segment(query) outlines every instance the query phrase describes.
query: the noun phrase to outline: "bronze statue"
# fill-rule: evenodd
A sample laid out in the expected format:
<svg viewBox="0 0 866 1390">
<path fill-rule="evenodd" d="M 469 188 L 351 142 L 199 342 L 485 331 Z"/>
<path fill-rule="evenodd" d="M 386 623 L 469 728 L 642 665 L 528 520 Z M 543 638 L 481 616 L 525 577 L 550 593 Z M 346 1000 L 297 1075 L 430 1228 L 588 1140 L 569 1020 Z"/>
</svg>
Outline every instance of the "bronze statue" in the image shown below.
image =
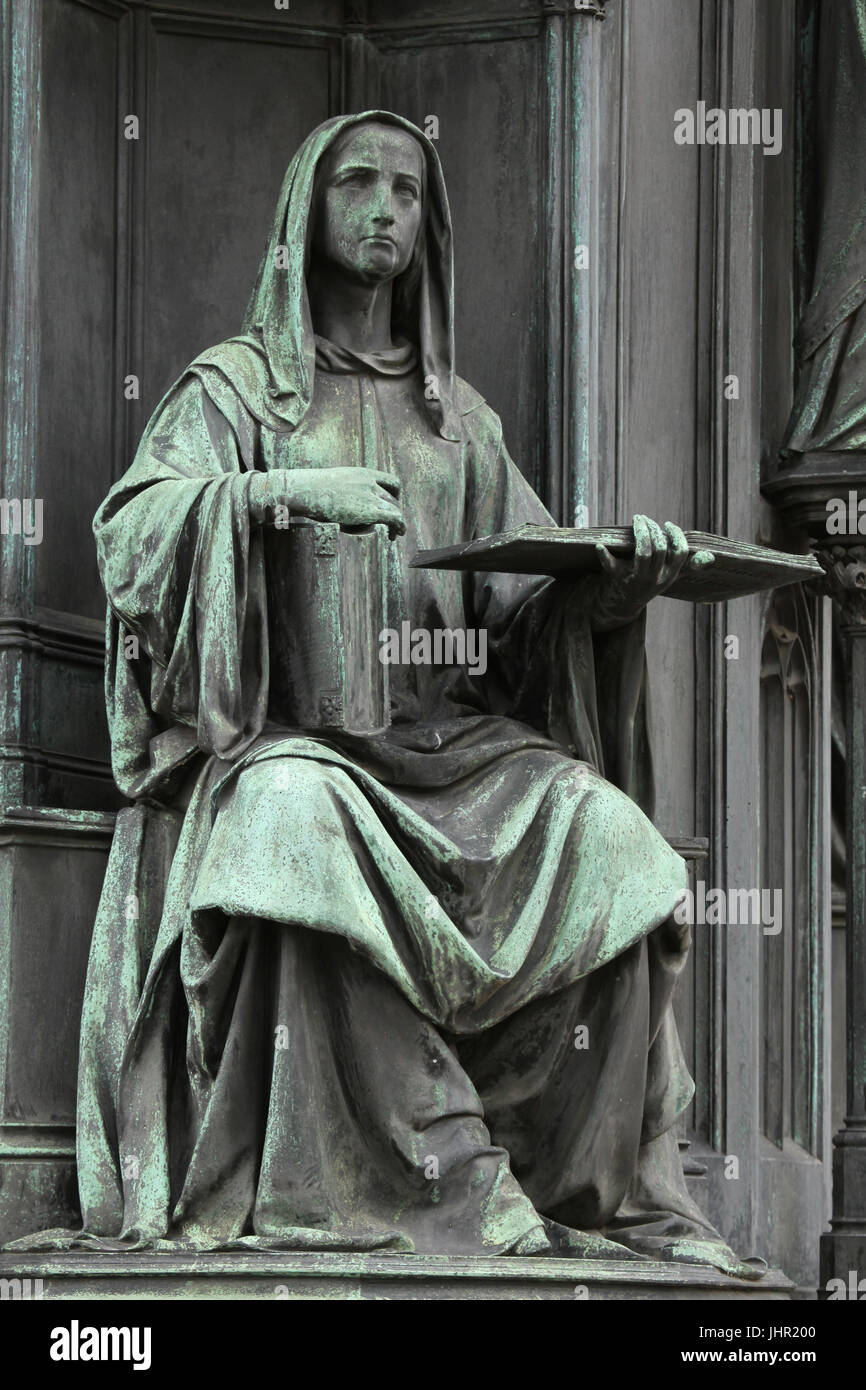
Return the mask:
<svg viewBox="0 0 866 1390">
<path fill-rule="evenodd" d="M 801 455 L 832 456 L 861 454 L 866 446 L 866 264 L 866 197 L 862 179 L 851 175 L 860 168 L 866 124 L 861 96 L 866 70 L 866 1 L 845 0 L 817 10 L 817 74 L 812 159 L 807 167 L 815 171 L 817 214 L 809 227 L 813 259 L 811 292 L 797 329 L 795 346 L 798 365 L 798 388 L 786 434 L 783 456 L 795 463 Z"/>
<path fill-rule="evenodd" d="M 200 355 L 155 410 L 132 466 L 101 505 L 93 525 L 108 603 L 107 695 L 116 782 L 134 805 L 120 813 L 92 948 L 83 1018 L 77 1156 L 84 1228 L 74 1242 L 99 1248 L 297 1249 L 662 1258 L 712 1265 L 748 1279 L 760 1271 L 732 1254 L 686 1193 L 674 1127 L 694 1091 L 678 1043 L 670 998 L 688 951 L 688 931 L 672 918 L 686 887 L 685 865 L 651 824 L 652 778 L 645 714 L 644 607 L 692 562 L 681 531 L 636 517 L 632 563 L 602 553 L 603 573 L 575 584 L 511 574 L 462 574 L 409 567 L 415 552 L 551 519 L 505 451 L 499 417 L 454 371 L 451 225 L 435 147 L 404 118 L 376 111 L 329 121 L 310 135 L 289 167 L 243 333 Z M 434 644 L 407 660 L 399 642 L 388 666 L 388 718 L 359 730 L 339 689 L 294 724 L 291 674 L 278 702 L 270 678 L 302 623 L 320 618 L 315 564 L 336 562 L 335 532 L 373 536 L 390 631 L 484 634 L 485 669 L 458 664 Z M 308 580 L 293 582 L 281 559 L 311 522 Z M 347 622 L 366 600 L 361 580 Z"/>
</svg>

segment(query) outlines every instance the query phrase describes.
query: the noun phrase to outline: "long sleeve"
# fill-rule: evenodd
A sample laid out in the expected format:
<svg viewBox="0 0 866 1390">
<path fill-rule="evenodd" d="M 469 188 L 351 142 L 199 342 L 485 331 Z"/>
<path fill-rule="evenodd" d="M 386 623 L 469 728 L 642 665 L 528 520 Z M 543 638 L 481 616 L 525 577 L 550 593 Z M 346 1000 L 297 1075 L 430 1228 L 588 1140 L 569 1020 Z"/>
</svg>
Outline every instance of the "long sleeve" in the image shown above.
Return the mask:
<svg viewBox="0 0 866 1390">
<path fill-rule="evenodd" d="M 613 632 L 595 633 L 591 622 L 592 578 L 572 584 L 542 576 L 475 572 L 470 577 L 474 622 L 487 628 L 491 665 L 490 698 L 495 710 L 532 723 L 581 760 L 586 761 L 632 797 L 650 817 L 654 799 L 652 763 L 647 720 L 648 685 L 645 652 L 645 614 Z M 495 462 L 477 508 L 470 539 L 513 530 L 525 524 L 552 526 L 556 524 L 507 453 L 500 434 L 495 446 Z"/>
<path fill-rule="evenodd" d="M 189 375 L 165 398 L 148 427 L 131 468 L 111 491 L 94 519 L 99 565 L 109 605 L 106 689 L 115 777 L 128 796 L 152 791 L 170 772 L 198 751 L 231 759 L 243 751 L 264 726 L 268 694 L 268 642 L 262 537 L 249 521 L 249 440 L 241 440 L 194 375 Z"/>
</svg>

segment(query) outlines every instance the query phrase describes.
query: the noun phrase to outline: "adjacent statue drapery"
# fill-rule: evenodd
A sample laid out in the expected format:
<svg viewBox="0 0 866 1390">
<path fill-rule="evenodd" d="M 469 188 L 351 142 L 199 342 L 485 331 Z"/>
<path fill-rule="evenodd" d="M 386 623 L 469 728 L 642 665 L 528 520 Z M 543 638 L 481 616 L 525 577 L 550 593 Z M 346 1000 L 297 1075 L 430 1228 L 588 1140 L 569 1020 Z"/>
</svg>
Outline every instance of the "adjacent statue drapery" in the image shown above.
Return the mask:
<svg viewBox="0 0 866 1390">
<path fill-rule="evenodd" d="M 93 940 L 83 1016 L 78 1111 L 78 1167 L 84 1231 L 45 1241 L 166 1248 L 339 1248 L 471 1254 L 646 1253 L 711 1262 L 748 1276 L 685 1193 L 673 1126 L 694 1091 L 678 1043 L 670 999 L 688 944 L 671 917 L 686 885 L 685 865 L 651 825 L 652 779 L 647 735 L 643 617 L 603 632 L 594 623 L 590 588 L 525 577 L 411 569 L 414 552 L 551 519 L 507 454 L 496 414 L 454 371 L 451 229 L 444 183 L 434 147 L 401 117 L 376 112 L 331 121 L 310 135 L 289 168 L 243 333 L 196 358 L 158 406 L 131 467 L 100 507 L 93 526 L 108 603 L 106 687 L 115 779 L 133 804 L 120 813 Z M 249 495 L 264 470 L 330 468 L 336 463 L 396 474 L 407 531 L 389 542 L 388 611 L 392 628 L 486 629 L 490 662 L 483 677 L 451 664 L 391 667 L 391 728 L 373 736 L 285 727 L 269 704 L 269 649 L 278 615 L 268 612 L 265 534 Z M 336 140 L 366 121 L 409 132 L 424 153 L 425 217 L 411 266 L 394 294 L 394 348 L 365 354 L 315 334 L 307 288 L 318 171 Z"/>
<path fill-rule="evenodd" d="M 860 170 L 866 129 L 863 94 L 866 77 L 866 0 L 839 0 L 831 6 L 825 4 L 817 17 L 815 141 L 816 203 L 819 211 L 813 231 L 814 259 L 810 297 L 798 326 L 795 347 L 799 370 L 798 391 L 787 430 L 783 456 L 828 453 L 862 453 L 866 447 L 866 194 Z"/>
</svg>

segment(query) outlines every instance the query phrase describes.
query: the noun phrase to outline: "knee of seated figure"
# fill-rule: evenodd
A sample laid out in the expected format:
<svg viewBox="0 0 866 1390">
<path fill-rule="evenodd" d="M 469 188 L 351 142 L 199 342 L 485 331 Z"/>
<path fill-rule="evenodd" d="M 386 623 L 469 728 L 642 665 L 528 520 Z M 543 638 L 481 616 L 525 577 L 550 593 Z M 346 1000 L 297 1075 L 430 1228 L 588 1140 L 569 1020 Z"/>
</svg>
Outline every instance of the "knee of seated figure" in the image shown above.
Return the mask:
<svg viewBox="0 0 866 1390">
<path fill-rule="evenodd" d="M 341 768 L 300 757 L 286 756 L 272 759 L 264 759 L 246 770 L 241 776 L 254 776 L 258 785 L 269 794 L 275 792 L 282 793 L 288 801 L 300 811 L 312 810 L 324 799 L 328 799 L 334 792 L 344 795 L 352 789 L 354 785 L 349 775 Z"/>
</svg>

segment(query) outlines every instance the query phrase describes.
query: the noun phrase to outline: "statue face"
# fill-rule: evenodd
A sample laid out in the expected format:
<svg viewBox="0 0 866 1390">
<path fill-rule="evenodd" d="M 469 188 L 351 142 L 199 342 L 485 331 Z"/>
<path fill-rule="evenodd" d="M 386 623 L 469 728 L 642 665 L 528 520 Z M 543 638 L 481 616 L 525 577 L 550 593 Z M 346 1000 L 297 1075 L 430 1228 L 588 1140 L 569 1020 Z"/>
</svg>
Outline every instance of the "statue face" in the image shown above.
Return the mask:
<svg viewBox="0 0 866 1390">
<path fill-rule="evenodd" d="M 409 133 L 387 125 L 370 124 L 350 130 L 327 154 L 323 165 L 313 247 L 317 259 L 334 264 L 362 283 L 373 285 L 394 279 L 405 271 L 410 262 L 423 215 L 423 154 L 417 142 Z"/>
</svg>

